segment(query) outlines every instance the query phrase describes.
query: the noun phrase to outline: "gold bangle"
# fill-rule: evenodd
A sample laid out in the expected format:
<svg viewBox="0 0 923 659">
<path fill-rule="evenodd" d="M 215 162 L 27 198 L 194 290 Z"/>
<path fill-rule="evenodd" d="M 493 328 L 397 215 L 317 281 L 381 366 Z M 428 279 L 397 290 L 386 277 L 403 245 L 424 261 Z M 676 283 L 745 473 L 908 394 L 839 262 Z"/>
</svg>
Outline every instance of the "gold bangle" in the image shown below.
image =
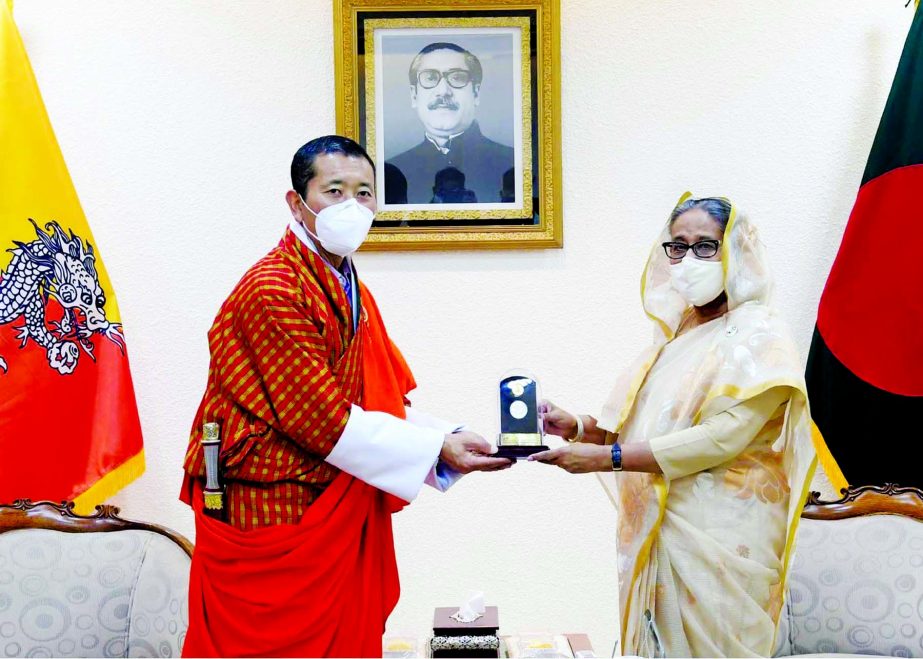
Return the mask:
<svg viewBox="0 0 923 659">
<path fill-rule="evenodd" d="M 565 438 L 566 441 L 573 443 L 580 442 L 584 437 L 584 424 L 581 415 L 575 415 L 576 423 L 577 427 L 577 431 L 574 437 L 569 439 Z"/>
</svg>

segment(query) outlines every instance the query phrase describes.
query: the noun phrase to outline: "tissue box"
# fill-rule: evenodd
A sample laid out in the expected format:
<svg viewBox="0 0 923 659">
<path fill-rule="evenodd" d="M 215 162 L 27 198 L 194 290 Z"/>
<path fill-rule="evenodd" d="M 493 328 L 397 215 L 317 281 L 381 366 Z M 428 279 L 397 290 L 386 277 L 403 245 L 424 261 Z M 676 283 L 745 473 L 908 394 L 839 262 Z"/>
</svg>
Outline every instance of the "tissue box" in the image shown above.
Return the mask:
<svg viewBox="0 0 923 659">
<path fill-rule="evenodd" d="M 473 622 L 463 623 L 456 620 L 451 616 L 458 611 L 458 607 L 437 607 L 434 614 L 433 629 L 433 635 L 439 636 L 484 635 L 497 635 L 499 624 L 498 608 L 494 606 L 486 606 L 484 614 Z"/>
<path fill-rule="evenodd" d="M 433 638 L 431 642 L 431 650 L 433 658 L 452 657 L 500 657 L 500 644 L 498 635 L 499 625 L 498 607 L 487 606 L 483 615 L 474 621 L 467 623 L 460 622 L 451 617 L 459 609 L 455 607 L 437 607 L 434 614 L 433 627 Z"/>
</svg>

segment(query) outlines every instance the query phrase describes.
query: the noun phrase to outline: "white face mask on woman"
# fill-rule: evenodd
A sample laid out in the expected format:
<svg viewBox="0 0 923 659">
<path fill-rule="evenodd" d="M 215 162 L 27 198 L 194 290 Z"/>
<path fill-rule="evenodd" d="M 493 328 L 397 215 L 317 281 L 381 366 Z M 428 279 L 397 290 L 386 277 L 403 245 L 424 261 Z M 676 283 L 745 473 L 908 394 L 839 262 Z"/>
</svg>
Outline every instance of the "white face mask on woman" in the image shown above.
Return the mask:
<svg viewBox="0 0 923 659">
<path fill-rule="evenodd" d="M 315 213 L 307 204 L 304 199 L 299 196 L 306 209 L 316 217 L 316 235 L 305 227 L 306 231 L 320 243 L 324 250 L 341 257 L 345 257 L 355 252 L 366 238 L 375 216 L 373 211 L 362 205 L 354 198 L 326 207 Z"/>
<path fill-rule="evenodd" d="M 724 273 L 721 261 L 709 261 L 696 258 L 690 253 L 678 263 L 670 266 L 671 284 L 687 302 L 695 306 L 702 306 L 716 299 L 724 289 Z"/>
</svg>

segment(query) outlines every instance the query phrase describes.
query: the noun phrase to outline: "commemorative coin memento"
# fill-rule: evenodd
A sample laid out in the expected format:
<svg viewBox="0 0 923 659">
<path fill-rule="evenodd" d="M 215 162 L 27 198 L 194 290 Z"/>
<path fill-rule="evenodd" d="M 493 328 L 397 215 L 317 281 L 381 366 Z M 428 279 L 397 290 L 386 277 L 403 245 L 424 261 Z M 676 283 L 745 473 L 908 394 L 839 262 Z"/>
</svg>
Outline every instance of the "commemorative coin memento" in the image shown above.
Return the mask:
<svg viewBox="0 0 923 659">
<path fill-rule="evenodd" d="M 500 431 L 497 443 L 499 449 L 495 456 L 513 459 L 525 458 L 532 454 L 549 449 L 543 444 L 542 421 L 539 411 L 540 389 L 534 377 L 520 373 L 510 373 L 499 382 L 499 407 Z"/>
</svg>

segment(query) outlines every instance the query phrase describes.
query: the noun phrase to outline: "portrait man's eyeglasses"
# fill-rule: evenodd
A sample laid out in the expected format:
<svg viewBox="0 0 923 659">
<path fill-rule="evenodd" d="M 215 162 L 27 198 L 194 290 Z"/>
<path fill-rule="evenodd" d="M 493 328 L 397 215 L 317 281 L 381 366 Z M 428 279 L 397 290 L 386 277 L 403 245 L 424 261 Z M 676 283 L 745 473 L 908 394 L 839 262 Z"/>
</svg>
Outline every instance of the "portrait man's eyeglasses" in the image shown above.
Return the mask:
<svg viewBox="0 0 923 659">
<path fill-rule="evenodd" d="M 463 69 L 452 69 L 442 72 L 435 69 L 423 69 L 418 72 L 417 77 L 418 84 L 425 89 L 431 89 L 436 87 L 440 82 L 443 77 L 450 87 L 457 89 L 464 88 L 472 79 L 470 71 Z"/>
<path fill-rule="evenodd" d="M 696 257 L 703 259 L 712 257 L 717 253 L 720 246 L 720 241 L 716 240 L 702 240 L 691 245 L 680 242 L 667 242 L 661 243 L 667 256 L 671 259 L 682 259 L 691 248 Z"/>
</svg>

